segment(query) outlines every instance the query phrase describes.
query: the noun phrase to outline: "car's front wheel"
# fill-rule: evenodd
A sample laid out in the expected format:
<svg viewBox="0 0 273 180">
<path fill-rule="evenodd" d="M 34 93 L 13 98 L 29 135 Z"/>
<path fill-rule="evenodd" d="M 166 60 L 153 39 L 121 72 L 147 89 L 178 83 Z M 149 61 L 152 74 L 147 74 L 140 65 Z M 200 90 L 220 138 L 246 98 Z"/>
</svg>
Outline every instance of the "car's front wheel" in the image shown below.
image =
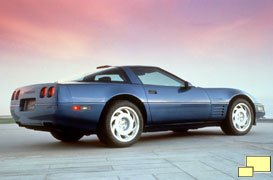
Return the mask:
<svg viewBox="0 0 273 180">
<path fill-rule="evenodd" d="M 237 99 L 231 104 L 230 105 L 229 110 L 227 116 L 227 118 L 222 122 L 221 127 L 221 128 L 226 134 L 231 135 L 243 135 L 247 134 L 250 130 L 253 124 L 254 120 L 254 114 L 253 109 L 249 102 L 243 99 Z"/>
<path fill-rule="evenodd" d="M 78 132 L 63 130 L 58 131 L 56 130 L 57 131 L 52 131 L 50 132 L 52 136 L 58 140 L 65 142 L 74 142 L 80 140 L 84 135 L 82 133 Z"/>
<path fill-rule="evenodd" d="M 105 144 L 109 146 L 116 147 L 124 147 L 129 146 L 133 144 L 140 138 L 143 128 L 143 118 L 141 112 L 138 107 L 134 104 L 128 101 L 122 100 L 118 100 L 111 104 L 106 113 L 101 120 L 97 134 L 100 140 Z"/>
</svg>

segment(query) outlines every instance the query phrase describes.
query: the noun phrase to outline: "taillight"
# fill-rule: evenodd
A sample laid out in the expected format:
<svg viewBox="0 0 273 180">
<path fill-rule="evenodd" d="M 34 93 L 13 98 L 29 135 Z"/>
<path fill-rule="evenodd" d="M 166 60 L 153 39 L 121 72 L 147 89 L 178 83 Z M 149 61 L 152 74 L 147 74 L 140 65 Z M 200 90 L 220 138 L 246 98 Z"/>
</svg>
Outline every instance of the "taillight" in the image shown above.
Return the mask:
<svg viewBox="0 0 273 180">
<path fill-rule="evenodd" d="M 16 91 L 14 91 L 12 95 L 12 100 L 14 100 L 16 95 Z"/>
<path fill-rule="evenodd" d="M 47 96 L 50 97 L 52 97 L 54 95 L 55 91 L 55 87 L 53 86 L 49 88 Z"/>
<path fill-rule="evenodd" d="M 40 94 L 40 98 L 44 98 L 45 97 L 47 92 L 47 88 L 45 86 L 43 89 L 42 87 Z"/>
<path fill-rule="evenodd" d="M 17 101 L 19 99 L 20 95 L 20 91 L 21 90 L 17 91 L 15 98 Z"/>
</svg>

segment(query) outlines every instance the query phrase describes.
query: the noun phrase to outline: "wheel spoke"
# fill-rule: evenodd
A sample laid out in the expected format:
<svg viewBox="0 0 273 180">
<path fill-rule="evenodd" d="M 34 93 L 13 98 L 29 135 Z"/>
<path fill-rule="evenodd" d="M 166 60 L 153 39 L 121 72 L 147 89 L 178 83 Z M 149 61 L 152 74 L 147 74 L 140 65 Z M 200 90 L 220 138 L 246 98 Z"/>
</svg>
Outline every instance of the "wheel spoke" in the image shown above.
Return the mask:
<svg viewBox="0 0 273 180">
<path fill-rule="evenodd" d="M 116 131 L 117 138 L 118 136 L 121 140 L 122 138 L 122 137 L 119 131 Z"/>
</svg>

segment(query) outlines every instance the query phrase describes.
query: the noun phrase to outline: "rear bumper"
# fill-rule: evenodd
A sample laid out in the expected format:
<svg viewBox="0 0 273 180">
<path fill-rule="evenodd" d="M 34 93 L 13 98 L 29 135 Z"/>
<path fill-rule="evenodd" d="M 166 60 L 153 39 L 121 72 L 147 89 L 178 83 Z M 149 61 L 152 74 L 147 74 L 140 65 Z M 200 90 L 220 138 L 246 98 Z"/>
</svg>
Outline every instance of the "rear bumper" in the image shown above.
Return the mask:
<svg viewBox="0 0 273 180">
<path fill-rule="evenodd" d="M 34 111 L 21 111 L 19 105 L 11 105 L 10 110 L 13 117 L 15 121 L 19 126 L 24 127 L 31 129 L 45 131 L 49 131 L 53 129 L 62 129 L 66 128 L 72 129 L 76 129 L 88 132 L 92 132 L 96 131 L 96 128 L 100 117 L 100 113 L 103 107 L 103 105 L 96 104 L 92 105 L 92 109 L 88 111 L 72 111 L 73 103 L 65 103 L 63 104 L 36 104 Z"/>
<path fill-rule="evenodd" d="M 13 117 L 13 118 L 17 124 L 26 125 L 40 126 L 44 126 L 44 124 L 48 123 L 52 124 L 56 124 L 56 119 L 57 105 L 47 104 L 36 104 L 35 106 L 35 110 L 33 111 L 21 111 L 19 105 L 11 105 L 10 110 Z"/>
</svg>

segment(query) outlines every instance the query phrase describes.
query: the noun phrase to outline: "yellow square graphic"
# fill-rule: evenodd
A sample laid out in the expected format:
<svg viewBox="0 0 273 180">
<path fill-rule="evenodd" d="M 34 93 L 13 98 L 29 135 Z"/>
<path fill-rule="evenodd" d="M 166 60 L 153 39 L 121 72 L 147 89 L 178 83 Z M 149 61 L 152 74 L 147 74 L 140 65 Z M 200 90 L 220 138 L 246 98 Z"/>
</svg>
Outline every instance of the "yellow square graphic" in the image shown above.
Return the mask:
<svg viewBox="0 0 273 180">
<path fill-rule="evenodd" d="M 254 172 L 271 172 L 271 156 L 247 156 L 246 159 L 246 166 L 250 167 L 254 167 Z"/>
<path fill-rule="evenodd" d="M 238 177 L 253 177 L 253 167 L 238 167 Z"/>
</svg>

